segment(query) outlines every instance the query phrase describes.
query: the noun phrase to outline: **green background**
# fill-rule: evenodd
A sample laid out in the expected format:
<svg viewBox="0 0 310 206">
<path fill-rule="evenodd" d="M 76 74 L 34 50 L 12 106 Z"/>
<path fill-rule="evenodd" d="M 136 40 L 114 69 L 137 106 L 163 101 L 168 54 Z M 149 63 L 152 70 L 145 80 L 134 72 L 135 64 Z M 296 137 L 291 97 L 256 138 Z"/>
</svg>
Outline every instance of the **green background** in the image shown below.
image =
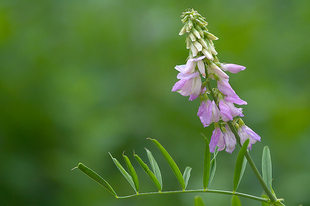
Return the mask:
<svg viewBox="0 0 310 206">
<path fill-rule="evenodd" d="M 304 0 L 247 1 L 243 0 L 190 1 L 170 0 L 91 0 L 87 1 L 59 0 L 0 0 L 0 205 L 87 205 L 91 206 L 104 205 L 149 205 L 193 205 L 195 194 L 187 194 L 137 197 L 129 199 L 116 199 L 80 171 L 71 169 L 81 162 L 92 168 L 109 181 L 119 195 L 133 194 L 133 191 L 114 165 L 107 152 L 110 152 L 124 164 L 121 155 L 125 150 L 137 170 L 141 184 L 141 192 L 157 190 L 131 155 L 133 150 L 146 161 L 145 147 L 152 151 L 163 173 L 164 190 L 180 189 L 179 185 L 161 154 L 147 137 L 158 139 L 175 159 L 182 171 L 189 165 L 193 168 L 188 189 L 202 188 L 202 161 L 204 149 L 204 141 L 200 133 L 210 137 L 213 128 L 203 128 L 197 116 L 199 101 L 189 102 L 186 97 L 170 91 L 176 80 L 177 71 L 173 69 L 176 64 L 184 64 L 188 53 L 185 47 L 185 37 L 177 35 L 182 26 L 179 15 L 187 8 L 193 8 L 199 11 L 209 23 L 208 29 L 220 38 L 215 43 L 220 61 L 244 65 L 248 68 L 238 74 L 230 74 L 230 83 L 240 97 L 249 103 L 244 107 L 245 123 L 262 137 L 262 142 L 254 145 L 251 154 L 260 169 L 262 148 L 266 145 L 270 146 L 274 171 L 273 185 L 278 197 L 285 198 L 286 205 L 310 205 L 310 154 L 309 150 L 310 82 L 310 39 L 310 1 Z M 232 155 L 222 151 L 218 157 L 218 169 L 211 188 L 231 190 L 236 150 Z M 238 191 L 261 196 L 262 190 L 249 167 L 248 167 Z M 230 196 L 211 194 L 201 194 L 207 205 L 230 205 Z M 244 205 L 261 205 L 257 202 L 241 198 Z"/>
</svg>

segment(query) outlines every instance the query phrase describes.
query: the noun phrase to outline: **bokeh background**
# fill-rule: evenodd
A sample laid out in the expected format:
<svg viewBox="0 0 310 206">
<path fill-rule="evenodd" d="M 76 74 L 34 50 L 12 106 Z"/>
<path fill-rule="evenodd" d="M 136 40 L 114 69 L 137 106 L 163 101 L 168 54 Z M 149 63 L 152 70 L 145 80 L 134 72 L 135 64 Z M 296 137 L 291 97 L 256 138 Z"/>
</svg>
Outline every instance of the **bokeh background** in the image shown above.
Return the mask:
<svg viewBox="0 0 310 206">
<path fill-rule="evenodd" d="M 273 163 L 274 173 L 273 185 L 278 197 L 284 197 L 287 205 L 310 205 L 310 138 L 310 92 L 310 39 L 310 1 L 300 0 L 247 1 L 243 0 L 190 1 L 170 0 L 90 0 L 86 1 L 72 0 L 0 0 L 0 205 L 10 206 L 15 205 L 87 205 L 91 206 L 108 205 L 149 205 L 175 205 L 182 206 L 193 205 L 194 194 L 169 195 L 136 197 L 124 200 L 116 199 L 100 186 L 78 170 L 70 171 L 81 161 L 109 181 L 119 195 L 133 194 L 133 191 L 114 165 L 107 152 L 111 152 L 122 163 L 121 155 L 124 150 L 130 158 L 137 170 L 141 183 L 141 192 L 156 191 L 155 187 L 132 157 L 133 150 L 146 161 L 145 147 L 152 151 L 162 170 L 165 190 L 179 189 L 178 183 L 163 157 L 147 137 L 155 138 L 165 146 L 183 171 L 189 164 L 193 169 L 188 189 L 201 188 L 202 166 L 204 143 L 201 132 L 210 137 L 213 128 L 203 128 L 197 116 L 199 101 L 189 102 L 187 98 L 170 91 L 176 80 L 177 71 L 173 69 L 176 64 L 184 64 L 188 54 L 185 48 L 185 37 L 177 35 L 182 26 L 179 15 L 187 8 L 194 8 L 207 18 L 209 30 L 220 38 L 215 44 L 221 62 L 234 63 L 246 66 L 247 70 L 230 76 L 231 84 L 240 97 L 249 103 L 244 107 L 245 123 L 262 136 L 262 142 L 253 146 L 252 156 L 260 169 L 262 149 L 266 145 L 270 146 Z M 236 152 L 232 154 L 221 152 L 218 157 L 218 169 L 211 188 L 231 190 Z M 238 191 L 261 196 L 263 190 L 248 167 Z M 201 194 L 207 205 L 230 205 L 230 197 L 215 194 Z M 260 203 L 242 198 L 243 205 L 260 205 Z"/>
</svg>

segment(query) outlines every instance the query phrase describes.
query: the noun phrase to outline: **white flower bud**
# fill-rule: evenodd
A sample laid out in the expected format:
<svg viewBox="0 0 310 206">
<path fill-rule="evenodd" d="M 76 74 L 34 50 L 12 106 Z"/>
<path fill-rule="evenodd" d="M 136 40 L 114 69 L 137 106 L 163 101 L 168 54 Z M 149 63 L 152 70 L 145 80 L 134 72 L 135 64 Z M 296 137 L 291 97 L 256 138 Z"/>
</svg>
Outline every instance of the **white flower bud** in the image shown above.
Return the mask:
<svg viewBox="0 0 310 206">
<path fill-rule="evenodd" d="M 217 55 L 218 54 L 213 45 L 209 45 L 211 46 L 209 47 L 211 51 L 211 52 L 213 55 Z"/>
<path fill-rule="evenodd" d="M 189 36 L 192 42 L 196 41 L 196 38 L 194 34 L 193 33 L 189 33 Z"/>
<path fill-rule="evenodd" d="M 207 49 L 208 47 L 207 42 L 202 38 L 198 40 L 201 45 L 205 48 Z"/>
<path fill-rule="evenodd" d="M 192 43 L 190 47 L 190 48 L 192 52 L 194 58 L 196 55 L 197 57 L 198 51 L 194 45 Z"/>
<path fill-rule="evenodd" d="M 196 25 L 196 28 L 202 38 L 204 37 L 204 33 L 200 26 L 198 25 Z"/>
<path fill-rule="evenodd" d="M 186 33 L 186 25 L 184 25 L 179 33 L 180 36 Z"/>
<path fill-rule="evenodd" d="M 202 51 L 202 45 L 200 44 L 196 41 L 192 43 L 194 44 L 195 48 L 196 47 L 198 51 Z"/>
<path fill-rule="evenodd" d="M 201 39 L 201 37 L 198 31 L 194 28 L 193 27 L 192 31 L 195 36 L 199 39 Z"/>
<path fill-rule="evenodd" d="M 206 35 L 209 40 L 218 40 L 218 37 L 217 37 L 211 33 L 210 32 L 206 32 Z"/>
<path fill-rule="evenodd" d="M 214 60 L 213 56 L 204 48 L 203 47 L 202 52 L 207 58 L 208 59 L 212 61 Z"/>
<path fill-rule="evenodd" d="M 191 42 L 190 41 L 189 37 L 187 37 L 186 40 L 186 48 L 189 49 L 190 49 Z"/>
</svg>

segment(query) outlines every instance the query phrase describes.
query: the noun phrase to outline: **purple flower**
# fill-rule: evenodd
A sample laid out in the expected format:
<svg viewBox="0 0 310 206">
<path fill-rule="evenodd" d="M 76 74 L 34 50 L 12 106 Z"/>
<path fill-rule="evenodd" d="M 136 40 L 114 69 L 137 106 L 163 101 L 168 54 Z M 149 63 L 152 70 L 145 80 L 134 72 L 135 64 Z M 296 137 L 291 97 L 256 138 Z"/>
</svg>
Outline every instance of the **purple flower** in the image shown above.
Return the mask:
<svg viewBox="0 0 310 206">
<path fill-rule="evenodd" d="M 230 85 L 228 81 L 230 80 L 226 79 L 222 79 L 219 81 L 217 81 L 218 88 L 220 92 L 226 96 L 225 99 L 225 101 L 234 103 L 240 105 L 246 105 L 247 103 L 247 102 L 239 98 L 239 97 L 235 92 Z"/>
<path fill-rule="evenodd" d="M 172 89 L 172 91 L 178 91 L 181 95 L 186 96 L 190 96 L 189 100 L 193 100 L 197 98 L 201 92 L 201 78 L 199 74 L 199 72 L 195 72 L 195 68 L 196 64 L 200 72 L 204 77 L 205 75 L 205 66 L 203 61 L 201 60 L 205 58 L 205 56 L 199 56 L 201 57 L 189 59 L 186 64 L 187 65 L 179 65 L 174 68 L 180 72 L 177 76 L 178 79 L 181 79 L 177 82 L 176 82 Z"/>
<path fill-rule="evenodd" d="M 219 105 L 220 110 L 221 114 L 222 120 L 226 122 L 230 120 L 233 120 L 234 117 L 239 116 L 245 116 L 242 113 L 242 108 L 236 108 L 231 102 L 227 102 L 224 100 L 220 100 Z"/>
<path fill-rule="evenodd" d="M 239 126 L 238 133 L 240 137 L 241 144 L 243 145 L 243 143 L 244 143 L 246 139 L 250 139 L 250 140 L 249 144 L 248 149 L 251 149 L 252 145 L 253 144 L 257 142 L 255 141 L 261 141 L 261 137 L 251 129 L 245 125 L 242 125 L 240 128 Z"/>
<path fill-rule="evenodd" d="M 186 96 L 192 95 L 196 96 L 196 98 L 198 97 L 201 91 L 201 78 L 199 74 L 199 72 L 196 72 L 191 74 L 187 74 L 179 73 L 177 77 L 179 79 L 181 79 L 177 82 L 176 82 L 172 89 L 172 91 L 178 91 L 181 95 Z M 192 97 L 192 101 L 193 99 L 195 97 Z"/>
<path fill-rule="evenodd" d="M 216 64 L 212 63 L 211 64 L 208 68 L 208 72 L 211 74 L 215 74 L 221 79 L 228 79 L 229 77 L 226 73 L 222 71 L 223 70 L 219 68 Z"/>
<path fill-rule="evenodd" d="M 217 107 L 214 101 L 211 102 L 209 99 L 205 102 L 206 101 L 202 101 L 197 113 L 204 127 L 206 127 L 210 125 L 210 124 L 214 122 L 218 122 L 220 118 L 220 112 Z"/>
<path fill-rule="evenodd" d="M 237 72 L 242 71 L 246 69 L 246 67 L 240 65 L 232 64 L 222 64 L 221 66 L 222 70 L 231 72 L 232 73 L 239 73 Z"/>
<path fill-rule="evenodd" d="M 205 65 L 203 61 L 201 60 L 205 58 L 205 56 L 201 56 L 197 58 L 192 58 L 187 61 L 186 65 L 184 65 L 176 66 L 175 68 L 182 73 L 188 74 L 196 72 L 195 71 L 195 67 L 197 63 L 197 65 L 198 69 L 204 78 L 206 76 L 205 69 Z"/>
<path fill-rule="evenodd" d="M 225 147 L 225 143 L 224 136 L 222 132 L 219 127 L 216 127 L 214 131 L 212 133 L 211 140 L 209 144 L 211 154 L 212 152 L 213 154 L 217 145 L 218 147 L 218 151 L 220 151 L 224 149 Z"/>
<path fill-rule="evenodd" d="M 226 123 L 225 128 L 226 131 L 224 131 L 224 134 L 223 132 L 226 147 L 225 151 L 229 153 L 232 153 L 234 151 L 236 143 L 236 139 L 234 134 L 232 132 L 228 125 Z"/>
</svg>

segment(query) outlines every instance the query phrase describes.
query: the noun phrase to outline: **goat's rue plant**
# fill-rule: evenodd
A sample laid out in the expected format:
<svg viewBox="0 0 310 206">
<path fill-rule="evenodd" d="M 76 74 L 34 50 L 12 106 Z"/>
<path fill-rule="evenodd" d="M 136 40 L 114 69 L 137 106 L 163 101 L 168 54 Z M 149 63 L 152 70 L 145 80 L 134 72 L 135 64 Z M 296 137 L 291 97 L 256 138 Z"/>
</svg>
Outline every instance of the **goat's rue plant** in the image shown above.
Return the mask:
<svg viewBox="0 0 310 206">
<path fill-rule="evenodd" d="M 190 101 L 198 99 L 200 103 L 197 114 L 201 122 L 204 127 L 213 126 L 214 128 L 210 140 L 204 136 L 206 142 L 203 166 L 202 188 L 193 190 L 186 189 L 189 182 L 191 171 L 191 167 L 186 167 L 184 171 L 182 172 L 167 150 L 155 139 L 150 139 L 160 151 L 167 161 L 180 185 L 182 190 L 168 191 L 164 190 L 160 168 L 151 152 L 146 148 L 147 156 L 150 164 L 150 168 L 137 154 L 133 155 L 139 164 L 150 178 L 158 190 L 158 192 L 139 193 L 139 181 L 138 176 L 129 158 L 124 153 L 123 156 L 127 170 L 110 154 L 113 161 L 116 166 L 134 190 L 134 194 L 126 196 L 119 196 L 108 182 L 92 170 L 81 163 L 76 167 L 102 186 L 117 198 L 129 198 L 134 196 L 166 194 L 181 193 L 215 193 L 228 195 L 232 196 L 231 205 L 241 205 L 239 197 L 249 198 L 255 201 L 260 201 L 264 205 L 284 205 L 283 200 L 277 198 L 272 187 L 272 166 L 270 152 L 268 147 L 264 147 L 262 158 L 262 173 L 259 172 L 250 155 L 249 152 L 257 141 L 261 141 L 261 137 L 245 124 L 242 118 L 244 116 L 241 108 L 235 105 L 246 105 L 247 103 L 238 96 L 229 83 L 229 75 L 225 72 L 236 73 L 245 70 L 245 67 L 240 65 L 220 62 L 217 56 L 213 41 L 219 39 L 207 30 L 208 24 L 202 16 L 196 11 L 192 9 L 187 9 L 181 16 L 183 25 L 179 35 L 186 35 L 186 47 L 189 51 L 188 59 L 185 65 L 178 65 L 174 68 L 179 72 L 177 78 L 179 79 L 172 88 L 172 92 L 177 92 L 184 96 L 189 96 Z M 224 150 L 231 154 L 239 144 L 240 147 L 236 162 L 231 191 L 209 189 L 216 171 L 216 157 L 219 151 Z M 240 183 L 247 164 L 251 167 L 264 192 L 263 196 L 258 196 L 237 192 L 238 187 Z M 196 196 L 194 200 L 195 206 L 203 206 L 204 202 L 200 196 Z"/>
</svg>

